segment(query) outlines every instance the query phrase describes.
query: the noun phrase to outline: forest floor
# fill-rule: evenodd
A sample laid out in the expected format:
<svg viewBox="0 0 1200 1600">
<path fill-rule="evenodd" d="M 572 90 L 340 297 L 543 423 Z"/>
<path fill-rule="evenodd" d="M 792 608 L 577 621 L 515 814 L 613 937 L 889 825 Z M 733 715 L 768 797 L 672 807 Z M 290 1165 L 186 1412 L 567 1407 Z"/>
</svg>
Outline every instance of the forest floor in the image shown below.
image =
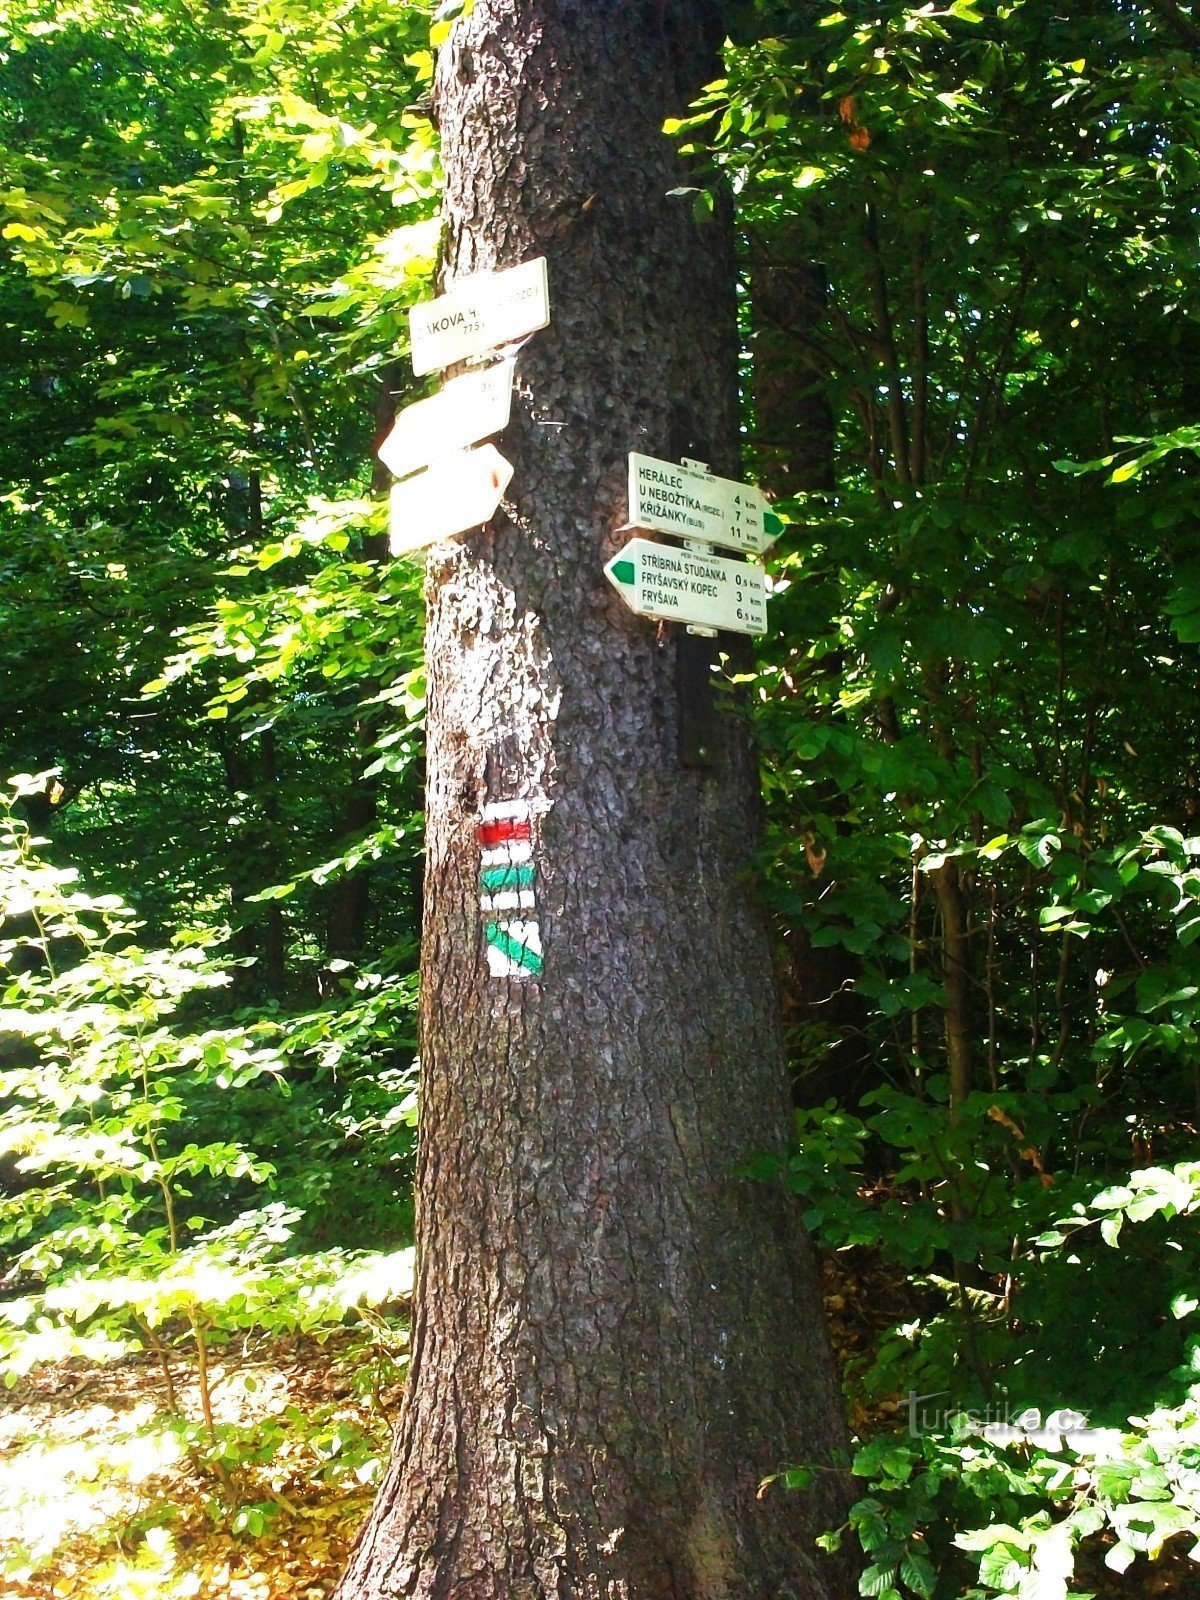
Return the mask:
<svg viewBox="0 0 1200 1600">
<path fill-rule="evenodd" d="M 11 1600 L 328 1600 L 369 1508 L 383 1465 L 402 1386 L 392 1327 L 388 1355 L 362 1329 L 326 1339 L 278 1338 L 252 1348 L 230 1347 L 213 1353 L 213 1427 L 225 1464 L 215 1465 L 195 1380 L 174 1372 L 176 1415 L 169 1410 L 161 1368 L 146 1354 L 101 1367 L 73 1361 L 40 1368 L 0 1395 L 0 1595 Z M 843 1368 L 867 1360 L 883 1329 L 913 1311 L 913 1288 L 864 1251 L 822 1258 L 824 1300 L 835 1351 Z M 1085 1581 L 1100 1600 L 1200 1600 L 1200 1581 L 1182 1546 L 1120 1578 L 1100 1565 L 1098 1550 Z M 851 1425 L 861 1434 L 903 1425 L 900 1399 L 874 1407 L 851 1406 Z"/>
<path fill-rule="evenodd" d="M 129 1358 L 102 1368 L 70 1362 L 40 1370 L 0 1397 L 0 1593 L 10 1600 L 177 1600 L 193 1595 L 233 1600 L 322 1600 L 331 1592 L 369 1505 L 382 1465 L 398 1390 L 393 1368 L 381 1388 L 360 1339 L 342 1336 L 322 1344 L 310 1339 L 277 1340 L 264 1352 L 218 1352 L 212 1371 L 214 1424 L 228 1467 L 205 1459 L 204 1430 L 169 1415 L 160 1368 L 147 1357 Z M 176 1399 L 185 1418 L 201 1416 L 197 1386 L 176 1376 Z"/>
<path fill-rule="evenodd" d="M 401 1369 L 383 1359 L 363 1331 L 326 1340 L 283 1337 L 247 1350 L 231 1346 L 213 1353 L 213 1424 L 228 1466 L 213 1467 L 196 1382 L 175 1367 L 176 1416 L 171 1413 L 160 1366 L 148 1353 L 100 1367 L 77 1361 L 39 1368 L 0 1395 L 0 1592 L 9 1600 L 233 1600 L 323 1600 L 331 1593 L 372 1499 L 399 1398 Z M 903 1284 L 844 1258 L 825 1258 L 823 1287 L 833 1343 L 842 1362 L 865 1357 L 881 1330 L 906 1310 Z M 852 1417 L 855 1426 L 890 1424 L 890 1415 Z"/>
</svg>

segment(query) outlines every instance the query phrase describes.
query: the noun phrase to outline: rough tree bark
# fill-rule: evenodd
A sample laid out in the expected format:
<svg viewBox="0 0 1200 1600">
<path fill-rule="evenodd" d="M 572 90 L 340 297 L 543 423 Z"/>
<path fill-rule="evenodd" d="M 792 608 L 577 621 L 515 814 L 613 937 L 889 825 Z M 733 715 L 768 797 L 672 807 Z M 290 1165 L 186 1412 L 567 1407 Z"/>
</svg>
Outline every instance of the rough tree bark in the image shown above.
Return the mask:
<svg viewBox="0 0 1200 1600">
<path fill-rule="evenodd" d="M 718 695 L 703 767 L 680 765 L 681 630 L 632 617 L 604 582 L 602 564 L 624 541 L 626 452 L 699 457 L 724 474 L 738 471 L 737 346 L 730 220 L 697 223 L 662 122 L 718 71 L 715 8 L 687 0 L 479 0 L 441 54 L 436 99 L 446 174 L 444 279 L 548 256 L 553 323 L 521 352 L 512 425 L 499 444 L 517 470 L 502 512 L 486 530 L 434 548 L 428 561 L 430 707 L 417 1285 L 411 1375 L 390 1469 L 338 1595 L 508 1600 L 843 1600 L 855 1584 L 813 1549 L 812 1534 L 841 1520 L 846 1477 L 826 1470 L 811 1493 L 757 1492 L 760 1479 L 790 1462 L 835 1461 L 846 1442 L 811 1255 L 789 1196 L 739 1175 L 752 1155 L 786 1145 L 790 1118 L 768 941 L 750 882 L 759 800 L 745 716 Z M 527 981 L 487 976 L 476 826 L 484 804 L 524 798 L 532 810 L 544 971 Z"/>
</svg>

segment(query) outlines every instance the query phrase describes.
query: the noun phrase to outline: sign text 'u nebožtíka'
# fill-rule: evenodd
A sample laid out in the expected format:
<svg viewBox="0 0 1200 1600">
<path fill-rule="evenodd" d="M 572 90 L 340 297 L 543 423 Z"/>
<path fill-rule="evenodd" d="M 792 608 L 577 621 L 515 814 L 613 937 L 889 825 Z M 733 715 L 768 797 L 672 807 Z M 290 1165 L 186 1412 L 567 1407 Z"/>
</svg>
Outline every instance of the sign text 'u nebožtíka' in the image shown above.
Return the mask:
<svg viewBox="0 0 1200 1600">
<path fill-rule="evenodd" d="M 629 456 L 629 524 L 635 527 L 758 554 L 768 548 L 785 525 L 770 509 L 769 503 L 757 487 L 722 478 L 694 466 L 677 464 L 633 452 Z"/>
</svg>

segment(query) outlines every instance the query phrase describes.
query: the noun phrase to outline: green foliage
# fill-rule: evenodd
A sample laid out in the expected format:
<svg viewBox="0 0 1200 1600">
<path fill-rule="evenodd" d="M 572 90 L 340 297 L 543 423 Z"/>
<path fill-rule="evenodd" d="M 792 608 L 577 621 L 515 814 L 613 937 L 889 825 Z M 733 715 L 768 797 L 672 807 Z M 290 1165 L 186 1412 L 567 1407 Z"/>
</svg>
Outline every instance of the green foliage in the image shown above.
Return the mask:
<svg viewBox="0 0 1200 1600">
<path fill-rule="evenodd" d="M 1171 1531 L 1194 1532 L 1194 1136 L 1198 1050 L 1196 702 L 1200 603 L 1196 508 L 1196 263 L 1188 232 L 1200 185 L 1194 22 L 1185 8 L 1097 3 L 1052 11 L 1032 4 L 846 5 L 823 13 L 762 0 L 739 8 L 725 73 L 670 130 L 707 167 L 698 184 L 731 180 L 744 229 L 745 329 L 757 366 L 747 447 L 789 524 L 772 563 L 774 629 L 752 674 L 769 822 L 762 869 L 793 968 L 799 1140 L 783 1170 L 820 1242 L 908 1278 L 911 1313 L 849 1364 L 851 1398 L 873 1427 L 908 1394 L 940 1395 L 943 1412 L 1071 1405 L 1118 1428 L 1093 1455 L 988 1440 L 967 1422 L 905 1440 L 883 1432 L 857 1458 L 869 1490 L 850 1518 L 864 1549 L 863 1594 L 1053 1596 L 1092 1587 L 1089 1562 L 1157 1555 Z"/>
<path fill-rule="evenodd" d="M 239 1101 L 238 1119 L 247 1124 L 285 1104 L 296 1065 L 313 1053 L 334 1066 L 396 1002 L 379 987 L 340 1016 L 320 1012 L 289 1031 L 275 1023 L 190 1026 L 185 1015 L 200 995 L 226 986 L 229 974 L 186 936 L 166 951 L 138 944 L 137 923 L 118 897 L 87 894 L 74 871 L 44 863 L 10 804 L 1 818 L 0 908 L 9 937 L 2 943 L 4 1068 L 0 1075 L 0 1157 L 13 1177 L 0 1204 L 0 1239 L 11 1261 L 7 1282 L 18 1294 L 0 1303 L 0 1367 L 9 1386 L 38 1364 L 78 1357 L 95 1362 L 147 1347 L 160 1361 L 172 1411 L 179 1381 L 171 1366 L 181 1352 L 195 1367 L 201 1411 L 188 1438 L 220 1477 L 247 1462 L 259 1467 L 270 1457 L 271 1439 L 244 1440 L 214 1419 L 208 1366 L 215 1346 L 248 1334 L 327 1333 L 347 1320 L 406 1298 L 411 1287 L 411 1250 L 366 1254 L 335 1247 L 301 1256 L 284 1254 L 302 1213 L 280 1199 L 237 1207 L 277 1181 L 276 1169 L 241 1139 L 204 1136 L 208 1103 Z M 409 1148 L 413 1096 L 384 1108 L 383 1099 L 402 1085 L 384 1072 L 370 1101 L 343 1115 L 341 1137 L 359 1140 L 380 1164 Z M 328 1144 L 309 1150 L 291 1189 L 306 1189 L 315 1209 L 325 1199 L 321 1159 L 336 1161 Z M 46 775 L 18 780 L 17 791 L 42 792 Z"/>
<path fill-rule="evenodd" d="M 731 180 L 744 242 L 748 452 L 787 526 L 771 562 L 773 632 L 741 674 L 756 707 L 767 821 L 761 877 L 790 957 L 799 1139 L 781 1172 L 822 1245 L 905 1278 L 909 1312 L 848 1365 L 849 1392 L 874 1433 L 854 1463 L 867 1491 L 851 1513 L 867 1595 L 1061 1600 L 1197 1527 L 1195 1111 L 1200 1058 L 1200 791 L 1195 766 L 1200 590 L 1196 508 L 1199 72 L 1188 10 L 1099 0 L 1054 11 L 1026 0 L 802 8 L 783 0 L 730 5 L 725 74 L 667 131 L 696 155 L 695 215 Z M 383 484 L 370 445 L 413 389 L 403 370 L 406 307 L 426 292 L 437 246 L 437 142 L 427 116 L 433 56 L 469 3 L 337 6 L 242 0 L 221 11 L 21 0 L 0 18 L 0 666 L 6 684 L 0 768 L 31 771 L 3 833 L 0 1246 L 7 1257 L 0 1348 L 10 1378 L 68 1354 L 99 1362 L 141 1344 L 172 1374 L 246 1338 L 359 1324 L 369 1334 L 368 1387 L 404 1357 L 377 1308 L 405 1292 L 415 1094 L 413 1017 L 420 908 L 423 698 L 419 570 L 383 560 Z M 314 1470 L 366 1482 L 379 1451 L 331 1417 L 286 1418 L 250 1435 L 202 1410 L 161 1424 L 173 1446 L 204 1463 L 246 1535 L 269 1532 L 280 1510 L 276 1464 L 304 1434 Z M 1087 1445 L 987 1437 L 979 1420 L 1000 1396 L 1017 1408 L 1075 1406 L 1101 1424 Z M 937 1426 L 898 1437 L 882 1422 L 913 1393 L 945 1399 Z M 173 1557 L 163 1529 L 111 1581 L 150 1587 Z"/>
<path fill-rule="evenodd" d="M 274 1464 L 308 1448 L 312 1473 L 367 1483 L 379 1464 L 379 1439 L 350 1438 L 343 1421 L 295 1416 L 243 1438 L 211 1395 L 257 1342 L 362 1328 L 361 1379 L 374 1394 L 406 1356 L 391 1313 L 408 1291 L 415 1086 L 413 1022 L 421 849 L 420 570 L 383 564 L 381 480 L 370 445 L 410 386 L 399 365 L 409 303 L 424 294 L 436 251 L 437 154 L 427 112 L 432 4 L 295 7 L 256 0 L 214 13 L 173 4 L 153 13 L 113 0 L 62 7 L 24 0 L 0 17 L 0 670 L 6 684 L 0 772 L 27 770 L 0 859 L 5 998 L 0 1050 L 1 1355 L 8 1381 L 64 1357 L 103 1362 L 140 1348 L 161 1365 L 168 1416 L 154 1425 L 216 1482 L 216 1498 L 251 1536 L 275 1525 Z M 174 1557 L 165 1529 L 166 1545 L 115 1563 L 110 1582 L 151 1593 Z"/>
<path fill-rule="evenodd" d="M 869 1563 L 860 1580 L 860 1594 L 926 1599 L 964 1593 L 979 1598 L 1013 1594 L 1025 1600 L 1081 1600 L 1077 1564 L 1102 1553 L 1103 1566 L 1124 1574 L 1140 1555 L 1154 1560 L 1177 1535 L 1200 1536 L 1200 1503 L 1196 1495 L 1200 1418 L 1195 1397 L 1179 1406 L 1132 1419 L 1127 1430 L 1088 1430 L 1086 1438 L 1044 1429 L 1049 1438 L 1006 1446 L 990 1442 L 978 1415 L 956 1414 L 939 1431 L 901 1437 L 884 1435 L 861 1450 L 855 1459 L 854 1472 L 869 1482 L 871 1492 L 854 1503 L 847 1525 L 826 1540 L 835 1547 L 847 1530 L 856 1537 Z"/>
<path fill-rule="evenodd" d="M 938 1597 L 961 1593 L 1072 1600 L 1078 1565 L 1124 1573 L 1140 1554 L 1154 1561 L 1169 1541 L 1186 1533 L 1200 1553 L 1200 1386 L 1196 1382 L 1200 1343 L 1186 1324 L 1196 1310 L 1197 1242 L 1190 1220 L 1200 1206 L 1200 1165 L 1132 1172 L 1126 1185 L 1094 1194 L 1032 1242 L 1026 1262 L 1013 1265 L 1019 1285 L 1004 1317 L 1008 1351 L 1002 1395 L 978 1396 L 973 1407 L 947 1399 L 962 1388 L 950 1345 L 935 1346 L 935 1360 L 900 1357 L 892 1370 L 931 1384 L 926 1393 L 909 1392 L 906 1433 L 882 1432 L 857 1452 L 852 1467 L 870 1491 L 852 1506 L 847 1525 L 825 1540 L 835 1548 L 848 1531 L 857 1539 L 867 1564 L 859 1583 L 862 1595 Z M 1105 1361 L 1105 1347 L 1118 1346 L 1123 1388 L 1109 1404 L 1110 1426 L 1092 1426 L 1086 1411 L 1096 1383 L 1089 1359 Z M 1171 1359 L 1152 1332 L 1163 1321 L 1179 1324 L 1175 1404 L 1154 1403 Z M 834 1113 L 823 1118 L 825 1149 L 845 1156 L 862 1134 Z M 1071 1398 L 1044 1418 L 1021 1399 L 1033 1393 Z M 1132 1309 L 1136 1347 L 1127 1347 L 1114 1305 L 1124 1299 Z M 1055 1362 L 1047 1360 L 1047 1338 L 1055 1320 L 1068 1337 Z M 886 1250 L 908 1230 L 859 1228 Z M 812 1474 L 800 1468 L 782 1476 L 786 1487 L 804 1488 Z M 899 1329 L 900 1340 L 928 1337 L 928 1330 Z M 1146 1404 L 1145 1415 L 1121 1415 L 1121 1406 Z M 1090 1322 L 1104 1343 L 1087 1351 Z M 1121 1227 L 1126 1220 L 1143 1236 L 1132 1243 Z M 804 1153 L 819 1162 L 822 1141 Z M 851 1214 L 854 1202 L 844 1193 L 843 1213 Z"/>
<path fill-rule="evenodd" d="M 0 21 L 0 336 L 0 402 L 7 420 L 0 445 L 0 629 L 7 694 L 0 771 L 59 769 L 60 795 L 38 824 L 69 836 L 68 853 L 104 856 L 108 885 L 132 900 L 162 935 L 202 907 L 212 921 L 231 920 L 258 965 L 238 977 L 240 995 L 312 1000 L 323 960 L 357 953 L 327 947 L 330 926 L 344 926 L 337 889 L 259 910 L 247 897 L 353 845 L 374 819 L 361 820 L 363 787 L 409 838 L 372 902 L 383 944 L 414 933 L 417 786 L 392 760 L 370 777 L 375 739 L 396 731 L 370 705 L 419 661 L 420 617 L 414 574 L 379 570 L 379 505 L 370 498 L 370 442 L 404 385 L 392 353 L 434 262 L 436 153 L 421 103 L 430 83 L 429 6 L 359 6 L 349 28 L 339 8 L 248 3 L 211 16 L 177 8 L 151 14 L 112 0 L 63 8 L 27 0 Z M 185 660 L 150 708 L 138 701 L 186 628 Z"/>
<path fill-rule="evenodd" d="M 911 1088 L 884 1085 L 863 1095 L 861 1117 L 834 1103 L 798 1114 L 798 1148 L 783 1168 L 788 1182 L 806 1200 L 805 1223 L 832 1249 L 860 1246 L 878 1250 L 931 1291 L 939 1309 L 884 1341 L 859 1381 L 867 1398 L 885 1397 L 902 1378 L 929 1391 L 950 1386 L 980 1402 L 1001 1373 L 1095 1411 L 1159 1400 L 1170 1388 L 1168 1374 L 1185 1362 L 1184 1334 L 1171 1314 L 1200 1268 L 1191 1236 L 1138 1238 L 1116 1258 L 1090 1246 L 1087 1223 L 1115 1246 L 1124 1220 L 1166 1220 L 1192 1210 L 1192 1165 L 1135 1172 L 1114 1189 L 1097 1177 L 1110 1165 L 1105 1129 L 1128 1104 L 1132 1082 L 1144 1107 L 1143 1060 L 1160 1086 L 1173 1061 L 1182 1063 L 1185 1085 L 1196 1056 L 1195 863 L 1200 844 L 1168 829 L 1151 829 L 1135 846 L 1081 856 L 1075 842 L 1036 826 L 1015 841 L 990 840 L 987 852 L 998 862 L 1026 842 L 1046 856 L 1045 899 L 1037 923 L 1068 939 L 1098 941 L 1125 959 L 1099 972 L 1090 1061 L 1094 1080 L 1063 1088 L 1046 1072 L 1019 1088 L 973 1089 L 947 1117 L 948 1079 L 931 1073 Z M 888 986 L 886 969 L 865 960 L 857 992 L 869 994 L 882 1019 L 901 1014 L 913 991 L 902 978 Z M 1159 959 L 1134 961 L 1118 934 L 1133 925 Z M 1052 1151 L 1072 1151 L 1081 1170 L 1051 1176 Z M 1076 1248 L 1047 1264 L 1044 1252 L 1070 1238 Z M 871 1166 L 888 1174 L 884 1185 L 870 1183 Z M 1093 1358 L 1079 1374 L 1081 1349 Z"/>
</svg>

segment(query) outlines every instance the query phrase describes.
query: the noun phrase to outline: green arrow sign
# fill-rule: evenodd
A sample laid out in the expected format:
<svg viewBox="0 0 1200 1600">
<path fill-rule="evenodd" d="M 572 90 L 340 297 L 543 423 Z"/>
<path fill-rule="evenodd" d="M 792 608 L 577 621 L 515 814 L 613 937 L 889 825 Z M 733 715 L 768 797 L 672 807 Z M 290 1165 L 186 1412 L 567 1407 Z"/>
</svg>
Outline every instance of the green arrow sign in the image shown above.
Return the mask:
<svg viewBox="0 0 1200 1600">
<path fill-rule="evenodd" d="M 629 608 L 642 616 L 756 635 L 767 630 L 766 582 L 762 568 L 749 562 L 699 553 L 635 537 L 605 566 L 605 573 Z"/>
<path fill-rule="evenodd" d="M 693 462 L 674 463 L 631 451 L 629 458 L 629 524 L 636 528 L 669 533 L 683 538 L 748 552 L 762 553 L 783 530 L 784 522 L 768 508 L 767 499 L 757 487 L 713 475 Z"/>
</svg>

